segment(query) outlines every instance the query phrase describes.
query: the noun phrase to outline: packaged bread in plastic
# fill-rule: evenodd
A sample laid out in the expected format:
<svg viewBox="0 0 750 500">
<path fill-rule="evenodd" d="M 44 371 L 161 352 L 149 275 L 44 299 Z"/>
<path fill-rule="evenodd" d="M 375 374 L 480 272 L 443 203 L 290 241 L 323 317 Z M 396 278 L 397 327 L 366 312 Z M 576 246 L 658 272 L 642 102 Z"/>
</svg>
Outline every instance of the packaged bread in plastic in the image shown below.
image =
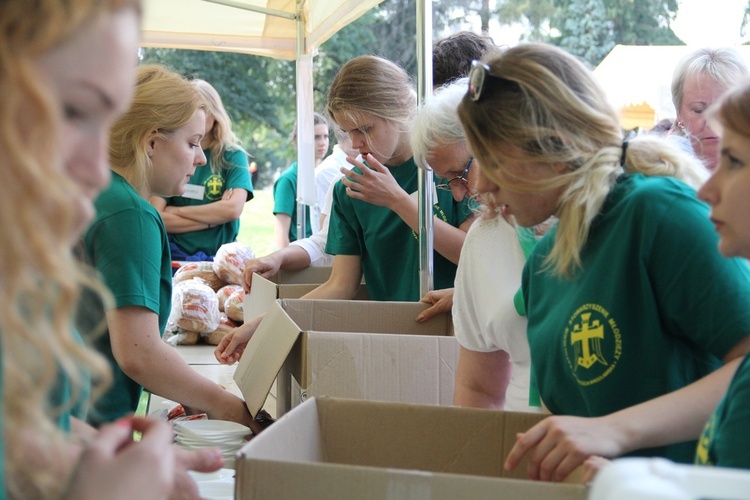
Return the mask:
<svg viewBox="0 0 750 500">
<path fill-rule="evenodd" d="M 172 296 L 172 308 L 169 321 L 184 330 L 201 333 L 214 331 L 217 327 L 219 322 L 218 300 L 215 292 L 202 280 L 197 277 L 190 280 L 180 282 L 174 285 Z"/>
<path fill-rule="evenodd" d="M 173 277 L 173 283 L 177 283 L 195 278 L 203 279 L 214 291 L 218 290 L 226 284 L 214 271 L 212 262 L 204 261 L 198 262 L 191 262 L 180 267 L 175 273 Z"/>
<path fill-rule="evenodd" d="M 223 337 L 237 327 L 238 325 L 226 316 L 226 314 L 221 314 L 220 317 L 219 325 L 215 331 L 208 333 L 201 333 L 201 339 L 206 343 L 212 345 L 218 345 Z"/>
<path fill-rule="evenodd" d="M 240 323 L 244 323 L 244 299 L 245 295 L 244 291 L 240 286 L 240 289 L 232 293 L 227 299 L 225 303 L 225 313 L 229 319 L 233 320 Z"/>
<path fill-rule="evenodd" d="M 219 289 L 216 293 L 218 300 L 219 308 L 220 312 L 225 312 L 225 303 L 231 294 L 239 290 L 242 290 L 242 287 L 238 285 L 226 285 Z"/>
<path fill-rule="evenodd" d="M 213 269 L 216 275 L 227 283 L 237 285 L 241 285 L 243 272 L 246 262 L 255 258 L 255 254 L 250 247 L 238 242 L 233 242 L 222 245 L 218 250 L 213 262 Z"/>
</svg>

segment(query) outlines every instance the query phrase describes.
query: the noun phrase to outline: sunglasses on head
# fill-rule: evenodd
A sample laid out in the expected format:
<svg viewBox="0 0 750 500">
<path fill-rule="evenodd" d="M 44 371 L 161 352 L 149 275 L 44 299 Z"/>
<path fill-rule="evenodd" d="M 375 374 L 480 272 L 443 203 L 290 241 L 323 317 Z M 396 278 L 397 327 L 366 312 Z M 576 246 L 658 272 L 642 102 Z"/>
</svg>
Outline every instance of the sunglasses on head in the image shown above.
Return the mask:
<svg viewBox="0 0 750 500">
<path fill-rule="evenodd" d="M 473 102 L 478 102 L 489 88 L 488 82 L 494 82 L 494 86 L 503 85 L 518 88 L 518 84 L 505 78 L 490 74 L 490 66 L 474 59 L 468 78 L 469 82 L 468 93 Z"/>
</svg>

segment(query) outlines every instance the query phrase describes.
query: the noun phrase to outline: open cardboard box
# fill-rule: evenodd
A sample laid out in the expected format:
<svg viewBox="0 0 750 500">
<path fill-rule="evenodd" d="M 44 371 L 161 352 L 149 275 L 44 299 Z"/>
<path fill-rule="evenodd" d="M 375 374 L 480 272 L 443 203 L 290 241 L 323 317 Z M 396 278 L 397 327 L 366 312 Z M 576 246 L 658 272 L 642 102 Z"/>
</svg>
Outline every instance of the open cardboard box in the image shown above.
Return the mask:
<svg viewBox="0 0 750 500">
<path fill-rule="evenodd" d="M 275 300 L 286 298 L 296 299 L 301 297 L 327 281 L 331 273 L 331 267 L 310 267 L 297 271 L 290 271 L 280 270 L 274 278 L 264 278 L 256 273 L 253 277 L 250 293 L 245 296 L 244 305 L 244 319 L 248 321 L 268 311 Z M 354 299 L 361 300 L 369 299 L 366 288 L 363 284 Z"/>
<path fill-rule="evenodd" d="M 320 397 L 311 399 L 293 410 L 243 447 L 237 459 L 236 498 L 300 500 L 314 498 L 348 498 L 362 500 L 454 500 L 458 498 L 484 499 L 563 500 L 584 500 L 588 490 L 582 485 L 548 483 L 523 480 L 526 467 L 524 462 L 511 473 L 503 470 L 503 461 L 514 442 L 516 433 L 525 431 L 541 419 L 543 415 L 436 406 L 413 405 Z"/>
<path fill-rule="evenodd" d="M 453 333 L 451 318 L 447 313 L 437 315 L 423 323 L 416 323 L 415 317 L 428 306 L 424 303 L 287 299 L 278 299 L 273 305 L 248 343 L 234 376 L 251 413 L 255 415 L 263 403 L 274 379 L 278 373 L 276 417 L 281 416 L 310 397 L 321 395 L 361 399 L 442 405 L 452 405 L 454 382 L 459 348 Z"/>
</svg>

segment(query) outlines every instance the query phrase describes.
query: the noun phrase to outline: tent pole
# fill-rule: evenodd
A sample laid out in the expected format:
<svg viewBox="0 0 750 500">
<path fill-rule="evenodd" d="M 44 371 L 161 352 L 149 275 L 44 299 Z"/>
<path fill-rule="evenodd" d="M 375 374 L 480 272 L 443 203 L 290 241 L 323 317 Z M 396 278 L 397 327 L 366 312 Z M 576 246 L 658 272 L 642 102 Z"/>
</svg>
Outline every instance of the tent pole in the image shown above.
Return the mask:
<svg viewBox="0 0 750 500">
<path fill-rule="evenodd" d="M 433 237 L 433 195 L 435 191 L 432 171 L 425 168 L 419 168 L 418 175 L 419 190 L 418 195 L 419 249 L 420 263 L 419 271 L 420 279 L 420 297 L 433 289 L 433 250 L 434 246 Z M 416 0 L 417 43 L 418 93 L 418 103 L 426 102 L 432 98 L 432 2 L 428 0 Z"/>
</svg>

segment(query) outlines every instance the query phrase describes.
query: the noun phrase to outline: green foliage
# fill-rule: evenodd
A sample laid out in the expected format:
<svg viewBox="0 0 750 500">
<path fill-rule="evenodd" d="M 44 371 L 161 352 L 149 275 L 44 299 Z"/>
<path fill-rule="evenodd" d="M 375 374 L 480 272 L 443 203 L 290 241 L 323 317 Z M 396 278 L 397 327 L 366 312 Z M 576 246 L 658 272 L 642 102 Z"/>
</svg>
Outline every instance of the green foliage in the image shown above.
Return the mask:
<svg viewBox="0 0 750 500">
<path fill-rule="evenodd" d="M 558 33 L 549 37 L 549 41 L 587 60 L 592 66 L 596 66 L 616 44 L 637 45 L 678 45 L 682 43 L 670 29 L 669 24 L 674 18 L 678 10 L 677 0 L 554 0 L 556 11 L 550 19 L 550 28 Z"/>
<path fill-rule="evenodd" d="M 466 15 L 479 15 L 485 27 L 491 17 L 499 18 L 502 24 L 523 23 L 528 27 L 524 40 L 545 41 L 556 44 L 596 65 L 615 44 L 664 44 L 681 43 L 667 26 L 677 11 L 677 0 L 497 0 L 497 7 L 490 11 L 488 0 L 439 0 L 432 2 L 434 33 L 453 32 Z M 288 140 L 296 115 L 296 92 L 295 63 L 242 54 L 165 49 L 143 49 L 143 63 L 163 63 L 187 76 L 203 78 L 216 87 L 233 121 L 235 131 L 259 166 L 258 188 L 270 185 L 277 170 L 285 168 L 295 159 L 294 147 Z M 321 45 L 314 60 L 314 106 L 317 111 L 324 111 L 327 90 L 335 75 L 346 61 L 361 54 L 377 54 L 397 62 L 414 77 L 417 73 L 416 34 L 416 0 L 385 0 L 356 21 L 343 29 Z"/>
</svg>

